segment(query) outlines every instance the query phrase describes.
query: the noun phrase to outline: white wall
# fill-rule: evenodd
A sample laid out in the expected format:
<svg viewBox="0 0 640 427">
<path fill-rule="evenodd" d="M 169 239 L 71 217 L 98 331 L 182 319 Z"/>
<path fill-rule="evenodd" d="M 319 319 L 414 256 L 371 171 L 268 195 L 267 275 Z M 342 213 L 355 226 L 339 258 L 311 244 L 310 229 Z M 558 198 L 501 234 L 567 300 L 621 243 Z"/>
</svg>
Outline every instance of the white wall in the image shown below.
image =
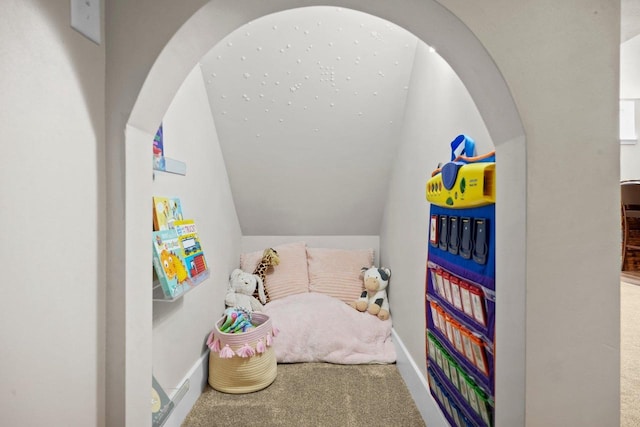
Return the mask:
<svg viewBox="0 0 640 427">
<path fill-rule="evenodd" d="M 223 158 L 221 153 L 215 126 L 210 110 L 201 70 L 198 66 L 193 69 L 176 95 L 163 119 L 165 156 L 187 162 L 187 176 L 160 173 L 156 173 L 152 187 L 153 195 L 181 198 L 184 217 L 195 219 L 211 277 L 176 302 L 153 302 L 153 373 L 169 394 L 180 386 L 180 382 L 204 352 L 206 338 L 215 322 L 222 314 L 229 273 L 239 265 L 241 234 Z"/>
<path fill-rule="evenodd" d="M 619 2 L 600 0 L 586 3 L 578 0 L 522 2 L 494 1 L 477 3 L 441 1 L 463 20 L 484 44 L 504 76 L 522 118 L 526 136 L 526 328 L 524 353 L 526 358 L 526 425 L 563 426 L 606 426 L 619 424 L 619 264 L 620 248 L 618 108 L 620 24 Z M 521 241 L 510 238 L 509 244 L 520 245 Z M 598 321 L 586 321 L 595 313 Z M 500 161 L 500 146 L 495 140 Z M 496 339 L 499 347 L 501 340 L 499 332 Z"/>
<path fill-rule="evenodd" d="M 136 230 L 137 223 L 127 216 L 127 211 L 146 212 L 149 204 L 142 203 L 139 210 L 134 206 L 127 206 L 127 193 L 147 194 L 149 183 L 139 183 L 143 188 L 125 188 L 126 179 L 132 179 L 126 167 L 148 180 L 151 170 L 144 170 L 145 162 L 136 163 L 126 151 L 138 148 L 142 151 L 134 154 L 146 159 L 146 145 L 153 136 L 168 107 L 183 81 L 197 63 L 191 63 L 185 68 L 179 84 L 173 87 L 165 103 L 159 107 L 159 113 L 150 126 L 143 129 L 144 135 L 127 127 L 128 119 L 139 91 L 149 71 L 138 69 L 136 62 L 151 64 L 183 22 L 208 0 L 193 0 L 188 3 L 168 1 L 161 4 L 156 0 L 138 0 L 134 2 L 109 1 L 105 2 L 105 42 L 107 59 L 106 68 L 106 134 L 107 214 L 107 287 L 106 388 L 107 426 L 118 427 L 127 425 L 127 421 L 137 427 L 151 421 L 137 400 L 128 397 L 131 393 L 140 397 L 148 387 L 148 379 L 151 375 L 151 309 L 150 294 L 131 298 L 127 278 L 134 284 L 149 278 L 146 259 L 142 256 L 139 261 L 144 268 L 139 277 L 132 278 L 127 271 L 127 249 L 136 254 L 147 253 L 146 236 L 140 235 L 140 247 L 127 248 L 127 241 L 136 242 L 135 233 L 126 234 L 129 229 Z M 124 140 L 129 131 L 138 143 L 125 148 Z M 146 226 L 146 218 L 137 220 Z M 129 325 L 136 326 L 128 330 Z"/>
<path fill-rule="evenodd" d="M 476 141 L 478 155 L 493 150 L 493 144 L 479 113 L 468 92 L 451 67 L 436 53 L 432 53 L 424 43 L 418 43 L 404 117 L 403 130 L 399 148 L 394 164 L 381 232 L 381 264 L 391 269 L 392 277 L 389 287 L 389 299 L 395 327 L 412 357 L 426 377 L 424 300 L 428 231 L 429 204 L 425 198 L 425 184 L 440 161 L 444 163 L 450 160 L 450 142 L 459 134 L 467 134 Z"/>
<path fill-rule="evenodd" d="M 104 425 L 105 247 L 104 106 L 105 50 L 69 27 L 69 0 L 21 0 L 3 2 L 0 24 L 0 138 L 3 152 L 0 169 L 0 219 L 4 225 L 0 257 L 3 261 L 3 296 L 0 305 L 0 425 L 26 427 L 48 425 L 85 426 Z"/>
<path fill-rule="evenodd" d="M 640 180 L 640 145 L 637 140 L 635 142 L 629 143 L 629 142 L 620 144 L 620 180 Z M 640 133 L 640 99 L 636 99 L 634 102 L 635 106 L 635 116 L 636 134 Z"/>
<path fill-rule="evenodd" d="M 636 115 L 636 132 L 640 131 L 640 75 L 638 71 L 640 68 L 640 35 L 621 44 L 620 59 L 621 66 L 620 71 L 620 99 L 635 99 Z M 634 144 L 622 144 L 620 148 L 620 176 L 621 180 L 640 179 L 640 144 L 636 143 Z"/>
<path fill-rule="evenodd" d="M 620 98 L 640 98 L 640 77 L 638 77 L 638 70 L 640 67 L 640 35 L 633 38 L 622 43 L 620 47 Z"/>
</svg>

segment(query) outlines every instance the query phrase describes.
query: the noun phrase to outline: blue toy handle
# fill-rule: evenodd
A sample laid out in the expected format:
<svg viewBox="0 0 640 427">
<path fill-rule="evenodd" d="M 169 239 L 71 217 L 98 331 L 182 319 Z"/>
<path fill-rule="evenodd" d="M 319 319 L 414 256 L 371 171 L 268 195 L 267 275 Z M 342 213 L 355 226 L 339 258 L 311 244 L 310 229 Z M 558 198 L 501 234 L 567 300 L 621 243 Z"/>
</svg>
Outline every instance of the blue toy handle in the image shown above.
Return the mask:
<svg viewBox="0 0 640 427">
<path fill-rule="evenodd" d="M 476 152 L 475 141 L 467 135 L 461 134 L 456 137 L 451 143 L 451 161 L 456 160 L 459 156 L 472 157 L 476 157 Z"/>
</svg>

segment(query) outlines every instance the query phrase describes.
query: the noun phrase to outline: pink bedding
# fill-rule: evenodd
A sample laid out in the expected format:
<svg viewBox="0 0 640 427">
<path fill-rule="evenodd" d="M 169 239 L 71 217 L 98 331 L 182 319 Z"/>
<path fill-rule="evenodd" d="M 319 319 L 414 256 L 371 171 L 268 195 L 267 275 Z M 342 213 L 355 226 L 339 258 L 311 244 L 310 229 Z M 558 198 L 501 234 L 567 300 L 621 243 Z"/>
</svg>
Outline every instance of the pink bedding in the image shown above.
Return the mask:
<svg viewBox="0 0 640 427">
<path fill-rule="evenodd" d="M 396 362 L 396 351 L 391 339 L 391 319 L 383 321 L 370 314 L 359 312 L 338 299 L 324 294 L 310 292 L 290 296 L 268 303 L 263 311 L 271 317 L 273 325 L 281 331 L 272 343 L 278 363 L 317 362 L 326 362 L 340 364 L 391 363 Z"/>
</svg>

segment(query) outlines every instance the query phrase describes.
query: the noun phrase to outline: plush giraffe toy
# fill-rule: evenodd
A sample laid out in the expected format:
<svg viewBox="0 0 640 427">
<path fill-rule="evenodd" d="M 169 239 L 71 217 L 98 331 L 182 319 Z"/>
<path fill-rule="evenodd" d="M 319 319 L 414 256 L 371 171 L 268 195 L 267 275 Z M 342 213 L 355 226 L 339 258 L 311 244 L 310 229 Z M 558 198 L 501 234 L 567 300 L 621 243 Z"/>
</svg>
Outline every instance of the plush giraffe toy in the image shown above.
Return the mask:
<svg viewBox="0 0 640 427">
<path fill-rule="evenodd" d="M 262 280 L 265 285 L 264 288 L 266 298 L 266 302 L 269 302 L 270 300 L 266 285 L 266 274 L 269 268 L 276 266 L 280 263 L 279 257 L 277 251 L 272 248 L 268 248 L 264 250 L 262 259 L 255 269 L 253 274 L 258 275 Z M 254 293 L 254 297 L 258 298 L 256 289 Z"/>
</svg>

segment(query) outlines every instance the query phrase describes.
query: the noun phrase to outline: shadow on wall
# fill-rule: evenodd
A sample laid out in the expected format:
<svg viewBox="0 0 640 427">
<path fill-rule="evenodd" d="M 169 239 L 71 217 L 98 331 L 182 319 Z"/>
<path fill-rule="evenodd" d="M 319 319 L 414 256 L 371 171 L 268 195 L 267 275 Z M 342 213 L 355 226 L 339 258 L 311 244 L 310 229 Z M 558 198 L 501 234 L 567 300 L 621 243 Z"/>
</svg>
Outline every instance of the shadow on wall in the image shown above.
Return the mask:
<svg viewBox="0 0 640 427">
<path fill-rule="evenodd" d="M 96 210 L 98 235 L 93 239 L 96 246 L 97 286 L 95 306 L 97 323 L 96 327 L 97 347 L 96 351 L 97 381 L 97 396 L 99 402 L 103 402 L 105 397 L 105 387 L 104 368 L 106 364 L 104 345 L 106 338 L 106 230 L 106 198 L 105 127 L 105 62 L 106 58 L 104 44 L 98 45 L 71 27 L 70 2 L 56 2 L 48 0 L 36 0 L 30 13 L 42 15 L 41 23 L 47 26 L 50 34 L 57 37 L 57 45 L 67 56 L 70 70 L 75 74 L 79 93 L 81 93 L 95 138 L 96 195 L 98 205 Z M 105 419 L 104 405 L 99 405 L 96 417 L 97 421 Z"/>
<path fill-rule="evenodd" d="M 104 95 L 104 83 L 95 82 L 104 82 L 105 70 L 105 49 L 104 44 L 98 45 L 71 27 L 71 15 L 68 1 L 66 7 L 62 8 L 59 3 L 48 0 L 37 0 L 37 9 L 43 16 L 43 21 L 48 22 L 51 33 L 57 36 L 61 47 L 63 47 L 71 64 L 71 68 L 74 72 L 81 89 L 87 110 L 91 118 L 91 124 L 97 139 L 103 142 L 105 133 L 104 118 L 105 114 L 104 99 L 100 94 Z M 90 61 L 86 59 L 95 55 Z"/>
</svg>

